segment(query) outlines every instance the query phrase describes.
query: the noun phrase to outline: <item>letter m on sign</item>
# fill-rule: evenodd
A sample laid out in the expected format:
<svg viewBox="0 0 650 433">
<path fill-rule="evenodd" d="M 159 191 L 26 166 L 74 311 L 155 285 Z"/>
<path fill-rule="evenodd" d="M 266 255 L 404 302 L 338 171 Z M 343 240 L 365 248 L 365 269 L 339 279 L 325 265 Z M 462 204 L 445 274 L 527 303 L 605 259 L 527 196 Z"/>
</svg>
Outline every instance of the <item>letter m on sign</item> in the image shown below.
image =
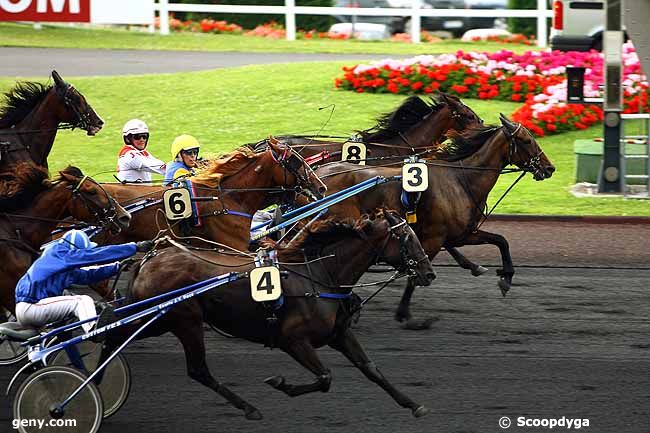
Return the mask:
<svg viewBox="0 0 650 433">
<path fill-rule="evenodd" d="M 49 22 L 90 22 L 90 14 L 91 0 L 0 0 L 0 21 L 26 21 Z"/>
</svg>

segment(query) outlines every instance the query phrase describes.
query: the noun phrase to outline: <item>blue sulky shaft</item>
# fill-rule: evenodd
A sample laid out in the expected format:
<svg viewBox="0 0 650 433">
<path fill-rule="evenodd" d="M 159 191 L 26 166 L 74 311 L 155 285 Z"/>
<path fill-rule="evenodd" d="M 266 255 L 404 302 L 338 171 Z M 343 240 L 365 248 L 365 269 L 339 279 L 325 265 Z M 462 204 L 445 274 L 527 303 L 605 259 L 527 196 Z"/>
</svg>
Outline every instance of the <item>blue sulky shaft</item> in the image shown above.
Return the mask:
<svg viewBox="0 0 650 433">
<path fill-rule="evenodd" d="M 325 202 L 330 202 L 328 201 L 334 200 L 344 194 L 346 194 L 351 191 L 355 191 L 360 188 L 372 183 L 374 187 L 374 185 L 381 176 L 377 176 L 347 188 L 324 198 L 308 204 L 287 213 L 283 215 L 283 218 L 290 218 L 295 215 L 305 212 Z M 268 221 L 259 224 L 251 228 L 251 232 L 253 232 L 272 223 L 272 221 Z"/>
<path fill-rule="evenodd" d="M 186 293 L 209 284 L 220 282 L 225 277 L 221 275 L 209 279 L 162 294 L 133 303 L 116 309 L 114 313 L 123 313 L 134 309 L 143 305 L 150 304 L 157 301 L 168 299 L 174 296 Z M 78 321 L 55 329 L 39 337 L 40 341 L 44 341 L 65 331 L 71 329 L 76 328 L 83 324 L 96 320 L 97 316 L 83 321 Z"/>
<path fill-rule="evenodd" d="M 302 219 L 315 214 L 352 196 L 381 184 L 401 178 L 401 176 L 396 176 L 388 178 L 381 176 L 376 176 L 352 187 L 346 189 L 299 209 L 291 212 L 290 214 L 296 214 L 299 210 L 300 214 L 256 235 L 251 238 L 252 241 L 258 240 L 282 229 Z M 303 211 L 300 210 L 308 206 L 309 210 Z M 263 228 L 264 224 L 259 226 Z"/>
<path fill-rule="evenodd" d="M 99 366 L 87 377 L 85 381 L 81 384 L 62 402 L 55 408 L 61 412 L 81 391 L 89 383 L 132 341 L 147 327 L 168 312 L 173 305 L 179 303 L 222 285 L 240 278 L 244 274 L 232 272 L 198 283 L 202 286 L 191 291 L 122 319 L 86 334 L 45 349 L 39 352 L 40 359 L 45 358 L 48 354 L 72 344 L 76 344 L 94 335 L 98 335 L 110 329 L 114 329 L 153 314 L 154 316 L 141 326 L 128 338 Z M 197 286 L 195 284 L 187 287 Z M 205 281 L 212 281 L 210 284 Z"/>
</svg>

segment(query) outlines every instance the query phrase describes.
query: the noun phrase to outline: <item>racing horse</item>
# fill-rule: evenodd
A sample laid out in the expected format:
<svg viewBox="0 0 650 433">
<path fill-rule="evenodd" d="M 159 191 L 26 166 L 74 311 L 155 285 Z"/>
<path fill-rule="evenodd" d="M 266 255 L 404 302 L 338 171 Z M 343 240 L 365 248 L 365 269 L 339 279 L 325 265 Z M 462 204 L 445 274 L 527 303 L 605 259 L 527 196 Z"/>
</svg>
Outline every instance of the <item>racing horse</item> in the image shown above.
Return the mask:
<svg viewBox="0 0 650 433">
<path fill-rule="evenodd" d="M 369 379 L 384 389 L 400 406 L 410 409 L 416 418 L 425 415 L 428 410 L 399 391 L 385 378 L 364 352 L 350 326 L 352 316 L 360 307 L 359 298 L 351 292 L 353 286 L 370 266 L 381 259 L 400 270 L 412 274 L 419 284 L 429 284 L 434 272 L 412 229 L 393 211 L 380 211 L 371 218 L 364 216 L 355 222 L 331 220 L 320 222 L 306 230 L 293 246 L 277 249 L 280 270 L 287 275 L 282 280 L 282 301 L 270 306 L 255 302 L 252 298 L 248 279 L 242 278 L 179 304 L 141 334 L 142 338 L 171 332 L 180 340 L 185 351 L 188 375 L 216 392 L 242 411 L 248 419 L 262 419 L 261 412 L 213 378 L 206 363 L 203 322 L 250 341 L 279 347 L 316 376 L 314 383 L 299 385 L 288 384 L 280 375 L 264 380 L 267 384 L 293 397 L 312 392 L 325 392 L 329 390 L 332 378 L 329 369 L 322 364 L 315 349 L 327 345 L 342 353 Z M 251 272 L 255 267 L 250 258 L 188 249 L 166 248 L 136 266 L 130 286 L 129 301 L 142 300 L 228 272 Z M 107 338 L 108 352 L 130 333 L 129 327 L 118 329 Z"/>
<path fill-rule="evenodd" d="M 416 96 L 409 97 L 396 109 L 378 118 L 376 126 L 359 132 L 360 140 L 367 148 L 367 158 L 364 163 L 370 166 L 402 162 L 396 157 L 417 154 L 427 154 L 435 159 L 435 152 L 440 142 L 444 140 L 449 131 L 459 132 L 483 126 L 483 121 L 474 111 L 455 96 L 439 92 L 436 99 L 432 98 L 427 102 Z M 346 158 L 340 154 L 344 143 L 321 141 L 305 137 L 282 136 L 276 138 L 293 146 L 308 160 L 312 157 L 315 165 L 319 165 L 323 162 L 338 161 Z M 468 269 L 476 276 L 482 275 L 487 269 L 470 261 L 454 247 L 448 247 L 447 251 L 464 269 Z M 254 145 L 254 149 L 263 149 L 267 141 L 262 141 Z M 319 158 L 315 156 L 325 151 L 331 157 Z M 261 207 L 266 207 L 270 203 L 265 203 Z"/>
<path fill-rule="evenodd" d="M 22 188 L 14 184 L 22 179 L 9 176 L 11 166 L 22 161 L 30 161 L 39 166 L 48 167 L 47 159 L 59 128 L 79 128 L 85 130 L 88 135 L 95 135 L 102 127 L 104 122 L 87 102 L 84 96 L 70 84 L 63 80 L 56 71 L 52 71 L 53 85 L 48 86 L 35 82 L 25 82 L 19 83 L 4 95 L 6 103 L 0 109 L 0 170 L 6 173 L 4 178 L 0 179 L 0 197 L 10 198 L 13 190 Z"/>
<path fill-rule="evenodd" d="M 0 305 L 13 314 L 15 307 L 15 288 L 17 281 L 21 278 L 38 255 L 40 246 L 50 238 L 50 233 L 62 219 L 69 216 L 114 230 L 121 230 L 129 225 L 130 216 L 102 187 L 75 167 L 69 167 L 59 172 L 59 178 L 50 181 L 46 170 L 31 163 L 22 162 L 16 165 L 16 175 L 21 177 L 21 183 L 29 192 L 17 191 L 16 197 L 20 198 L 25 196 L 29 199 L 17 211 L 9 212 L 4 208 L 0 215 Z M 81 215 L 76 212 L 77 204 L 86 210 Z"/>
<path fill-rule="evenodd" d="M 70 84 L 63 80 L 56 71 L 51 71 L 54 85 L 48 86 L 35 82 L 20 82 L 12 89 L 5 93 L 5 106 L 0 108 L 0 169 L 6 169 L 7 165 L 22 161 L 31 161 L 40 166 L 47 168 L 47 160 L 58 130 L 62 127 L 80 128 L 86 131 L 91 137 L 101 130 L 104 122 L 87 102 L 84 96 Z"/>
<path fill-rule="evenodd" d="M 428 160 L 428 189 L 422 193 L 417 209 L 417 221 L 413 227 L 430 259 L 434 259 L 442 247 L 449 249 L 466 245 L 492 244 L 499 248 L 502 259 L 502 268 L 496 271 L 500 277 L 499 286 L 504 295 L 510 287 L 514 271 L 508 243 L 503 236 L 477 229 L 487 203 L 487 198 L 504 168 L 509 165 L 515 165 L 523 171 L 531 173 L 536 181 L 551 177 L 555 169 L 529 131 L 520 124 L 512 122 L 501 114 L 501 127 L 483 127 L 461 133 L 450 133 L 452 143 L 439 151 L 435 159 Z M 402 185 L 398 182 L 389 182 L 351 198 L 329 208 L 329 215 L 357 216 L 377 207 L 385 206 L 397 209 L 401 208 Z M 329 193 L 333 193 L 376 176 L 392 177 L 401 175 L 401 168 L 385 167 L 371 167 L 361 170 L 355 165 L 347 163 L 338 163 L 319 168 L 315 171 L 327 184 Z M 396 313 L 396 319 L 402 321 L 410 319 L 409 303 L 416 284 L 410 278 Z M 408 327 L 417 329 L 420 325 L 410 321 Z"/>
<path fill-rule="evenodd" d="M 331 141 L 321 140 L 317 137 L 297 136 L 280 136 L 275 138 L 294 147 L 303 157 L 308 158 L 326 152 L 322 161 L 327 162 L 345 160 L 348 155 L 341 155 L 344 143 L 359 141 L 367 147 L 366 165 L 377 165 L 396 160 L 395 156 L 402 156 L 434 150 L 449 130 L 462 131 L 466 129 L 481 126 L 484 122 L 473 110 L 461 102 L 457 97 L 440 92 L 435 100 L 432 96 L 428 102 L 417 96 L 410 96 L 393 111 L 385 114 L 377 119 L 377 124 L 370 129 L 358 131 L 358 138 L 344 141 Z M 251 146 L 257 149 L 264 148 L 267 141 L 263 140 Z"/>
<path fill-rule="evenodd" d="M 250 236 L 251 218 L 269 194 L 300 191 L 312 197 L 322 197 L 325 187 L 302 157 L 290 147 L 272 142 L 265 152 L 256 153 L 245 147 L 234 151 L 222 158 L 208 162 L 207 166 L 191 179 L 197 202 L 196 207 L 201 220 L 201 226 L 191 225 L 185 229 L 188 234 L 224 244 L 239 250 L 247 250 Z M 133 184 L 103 184 L 104 188 L 124 206 L 148 199 L 158 203 L 133 213 L 130 227 L 116 235 L 105 233 L 93 239 L 101 244 L 152 239 L 158 235 L 160 230 L 168 228 L 163 220 L 161 197 L 166 188 Z M 178 224 L 172 227 L 176 234 L 184 235 Z"/>
</svg>

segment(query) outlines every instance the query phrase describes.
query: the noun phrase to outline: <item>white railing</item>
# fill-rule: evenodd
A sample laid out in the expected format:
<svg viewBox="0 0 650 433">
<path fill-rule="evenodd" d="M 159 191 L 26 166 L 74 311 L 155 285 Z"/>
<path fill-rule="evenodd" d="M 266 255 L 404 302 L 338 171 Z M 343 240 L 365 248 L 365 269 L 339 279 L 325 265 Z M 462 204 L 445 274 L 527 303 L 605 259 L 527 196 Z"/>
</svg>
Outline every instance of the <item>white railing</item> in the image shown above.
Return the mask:
<svg viewBox="0 0 650 433">
<path fill-rule="evenodd" d="M 489 17 L 502 18 L 512 17 L 537 18 L 537 43 L 539 47 L 547 47 L 547 18 L 552 17 L 552 11 L 548 9 L 546 0 L 537 0 L 537 10 L 516 10 L 500 9 L 486 10 L 464 9 L 424 9 L 420 7 L 422 0 L 412 0 L 412 8 L 358 8 L 336 7 L 315 7 L 295 6 L 295 0 L 285 0 L 285 6 L 187 4 L 171 3 L 167 0 L 158 0 L 154 5 L 154 9 L 159 12 L 160 20 L 160 34 L 169 34 L 168 12 L 175 12 L 271 14 L 285 15 L 286 31 L 286 40 L 295 40 L 296 36 L 295 16 L 300 14 L 311 15 L 380 16 L 400 16 L 411 17 L 411 36 L 414 43 L 420 43 L 420 17 Z"/>
</svg>

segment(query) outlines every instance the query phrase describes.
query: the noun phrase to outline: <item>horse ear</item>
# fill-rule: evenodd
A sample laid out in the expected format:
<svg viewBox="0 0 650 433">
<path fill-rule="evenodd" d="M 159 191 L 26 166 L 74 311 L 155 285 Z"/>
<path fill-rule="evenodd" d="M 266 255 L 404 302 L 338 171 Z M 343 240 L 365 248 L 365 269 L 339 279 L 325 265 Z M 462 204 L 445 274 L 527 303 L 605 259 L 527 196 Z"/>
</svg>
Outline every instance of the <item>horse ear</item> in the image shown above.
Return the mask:
<svg viewBox="0 0 650 433">
<path fill-rule="evenodd" d="M 73 183 L 77 181 L 77 178 L 74 176 L 70 174 L 63 171 L 60 171 L 59 173 L 62 179 L 63 179 L 70 183 Z"/>
<path fill-rule="evenodd" d="M 512 123 L 503 113 L 500 113 L 500 120 L 503 126 L 504 126 L 509 129 L 512 129 L 514 125 Z"/>
<path fill-rule="evenodd" d="M 53 70 L 52 73 L 52 77 L 57 87 L 65 87 L 66 85 L 66 83 L 56 71 L 57 70 Z"/>
<path fill-rule="evenodd" d="M 267 140 L 268 145 L 272 150 L 277 152 L 278 150 L 278 148 L 279 140 L 274 137 L 271 134 Z"/>
</svg>

